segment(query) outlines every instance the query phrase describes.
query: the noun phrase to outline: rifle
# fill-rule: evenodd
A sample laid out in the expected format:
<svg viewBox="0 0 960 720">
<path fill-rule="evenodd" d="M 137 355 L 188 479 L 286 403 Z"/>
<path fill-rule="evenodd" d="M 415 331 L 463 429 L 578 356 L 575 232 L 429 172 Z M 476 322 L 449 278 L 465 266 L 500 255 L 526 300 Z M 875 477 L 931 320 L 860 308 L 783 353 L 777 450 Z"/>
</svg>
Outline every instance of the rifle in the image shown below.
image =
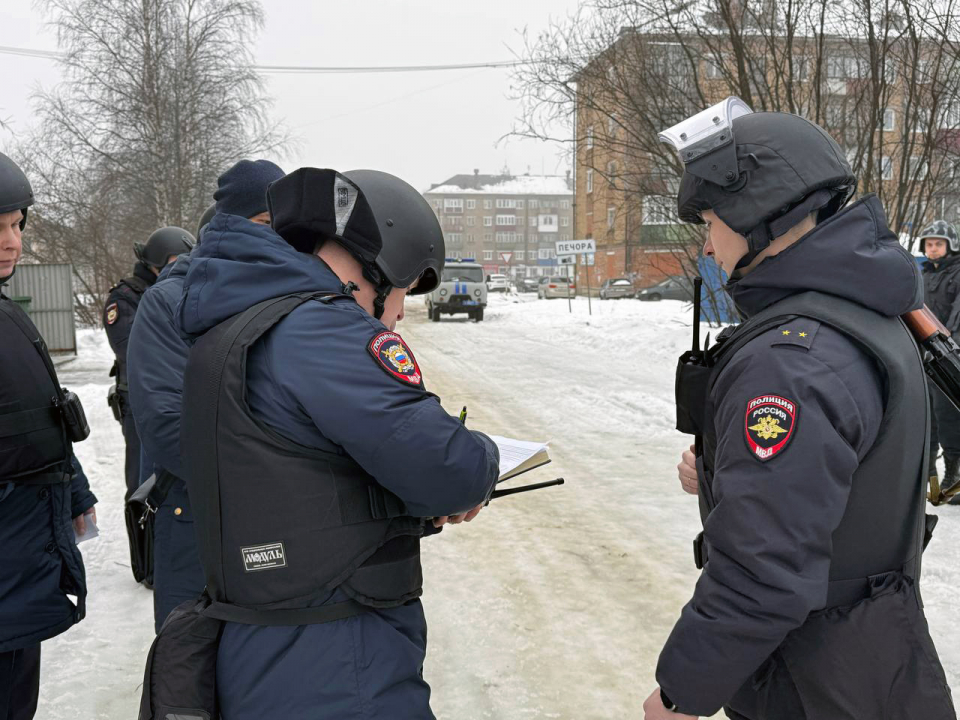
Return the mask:
<svg viewBox="0 0 960 720">
<path fill-rule="evenodd" d="M 923 354 L 924 370 L 934 383 L 958 410 L 960 410 L 960 346 L 953 340 L 949 331 L 924 304 L 922 309 L 909 312 L 901 317 L 904 322 L 913 335 Z M 960 484 L 954 487 L 947 493 L 943 492 L 936 477 L 931 475 L 928 499 L 935 506 L 945 502 L 960 491 Z"/>
</svg>

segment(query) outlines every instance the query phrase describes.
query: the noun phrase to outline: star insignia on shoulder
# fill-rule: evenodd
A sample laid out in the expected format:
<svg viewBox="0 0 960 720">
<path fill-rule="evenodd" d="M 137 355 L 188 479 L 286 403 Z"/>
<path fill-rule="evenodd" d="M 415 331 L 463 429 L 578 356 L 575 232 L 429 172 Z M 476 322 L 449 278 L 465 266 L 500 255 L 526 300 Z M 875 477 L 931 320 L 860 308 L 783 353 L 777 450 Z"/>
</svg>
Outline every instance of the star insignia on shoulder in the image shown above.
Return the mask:
<svg viewBox="0 0 960 720">
<path fill-rule="evenodd" d="M 800 332 L 799 335 L 801 337 L 807 337 L 808 333 L 804 332 Z"/>
<path fill-rule="evenodd" d="M 786 336 L 787 336 L 791 334 L 791 331 L 789 330 L 785 330 L 781 333 Z"/>
</svg>

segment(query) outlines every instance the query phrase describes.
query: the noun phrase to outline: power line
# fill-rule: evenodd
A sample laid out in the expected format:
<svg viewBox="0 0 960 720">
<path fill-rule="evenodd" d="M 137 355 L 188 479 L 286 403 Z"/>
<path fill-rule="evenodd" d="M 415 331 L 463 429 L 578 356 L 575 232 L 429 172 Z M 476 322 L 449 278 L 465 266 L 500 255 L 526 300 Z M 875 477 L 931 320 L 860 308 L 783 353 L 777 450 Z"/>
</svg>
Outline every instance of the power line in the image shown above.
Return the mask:
<svg viewBox="0 0 960 720">
<path fill-rule="evenodd" d="M 472 63 L 396 66 L 304 66 L 258 65 L 252 66 L 255 71 L 271 74 L 361 74 L 384 73 L 423 72 L 482 69 L 490 69 L 516 67 L 525 64 L 524 61 L 513 60 L 511 61 L 495 61 Z M 0 54 L 4 54 L 51 59 L 61 59 L 64 53 L 6 46 L 0 46 Z"/>
</svg>

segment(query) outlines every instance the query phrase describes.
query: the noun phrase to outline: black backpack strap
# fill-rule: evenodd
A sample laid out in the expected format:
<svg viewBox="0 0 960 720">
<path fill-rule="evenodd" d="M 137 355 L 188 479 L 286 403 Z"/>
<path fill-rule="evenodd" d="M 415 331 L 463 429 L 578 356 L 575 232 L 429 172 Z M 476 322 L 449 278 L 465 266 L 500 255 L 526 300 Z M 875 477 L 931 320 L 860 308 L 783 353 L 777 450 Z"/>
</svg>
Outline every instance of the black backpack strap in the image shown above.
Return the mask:
<svg viewBox="0 0 960 720">
<path fill-rule="evenodd" d="M 295 609 L 262 609 L 250 608 L 214 601 L 203 611 L 203 615 L 220 620 L 250 625 L 269 626 L 296 626 L 327 623 L 363 614 L 373 609 L 351 599 L 341 602 L 324 606 Z"/>
</svg>

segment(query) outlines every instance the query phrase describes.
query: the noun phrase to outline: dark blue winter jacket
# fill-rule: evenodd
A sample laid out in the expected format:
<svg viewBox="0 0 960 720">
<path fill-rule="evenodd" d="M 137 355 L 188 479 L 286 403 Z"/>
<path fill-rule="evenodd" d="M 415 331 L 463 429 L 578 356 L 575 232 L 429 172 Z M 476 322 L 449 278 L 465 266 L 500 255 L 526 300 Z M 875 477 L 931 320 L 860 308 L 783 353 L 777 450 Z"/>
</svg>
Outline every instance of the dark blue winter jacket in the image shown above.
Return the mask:
<svg viewBox="0 0 960 720">
<path fill-rule="evenodd" d="M 97 501 L 78 460 L 72 456 L 73 477 L 70 485 L 31 486 L 0 482 L 0 545 L 4 558 L 0 573 L 0 653 L 23 648 L 58 635 L 83 618 L 83 607 L 77 608 L 68 595 L 86 596 L 86 579 L 81 555 L 75 543 L 71 520 L 95 505 Z"/>
<path fill-rule="evenodd" d="M 293 311 L 251 349 L 247 370 L 247 400 L 254 414 L 280 434 L 304 446 L 348 454 L 385 487 L 401 498 L 411 514 L 426 517 L 455 513 L 477 505 L 487 497 L 499 473 L 496 449 L 488 439 L 469 431 L 443 410 L 437 398 L 417 385 L 395 377 L 368 350 L 369 342 L 387 329 L 348 297 L 330 303 L 308 302 Z M 287 720 L 323 720 L 327 718 L 434 718 L 429 708 L 429 688 L 421 676 L 426 642 L 426 626 L 420 601 L 335 622 L 294 628 L 228 624 L 223 634 L 218 663 L 219 691 L 225 720 L 283 716 Z M 182 334 L 195 337 L 264 299 L 302 291 L 341 292 L 341 283 L 327 265 L 314 256 L 298 253 L 271 229 L 231 215 L 215 215 L 188 269 L 178 320 Z M 337 590 L 327 602 L 346 599 Z"/>
<path fill-rule="evenodd" d="M 179 478 L 182 474 L 180 451 L 180 419 L 182 388 L 189 347 L 180 336 L 174 318 L 191 257 L 185 253 L 162 271 L 155 285 L 143 294 L 132 329 L 127 354 L 127 370 L 131 403 L 146 462 L 142 462 L 141 481 L 151 474 L 166 470 Z M 198 551 L 192 512 L 185 482 L 177 480 L 159 509 L 154 524 L 154 608 L 155 628 L 158 632 L 167 616 L 177 605 L 199 595 L 205 584 Z"/>
</svg>

